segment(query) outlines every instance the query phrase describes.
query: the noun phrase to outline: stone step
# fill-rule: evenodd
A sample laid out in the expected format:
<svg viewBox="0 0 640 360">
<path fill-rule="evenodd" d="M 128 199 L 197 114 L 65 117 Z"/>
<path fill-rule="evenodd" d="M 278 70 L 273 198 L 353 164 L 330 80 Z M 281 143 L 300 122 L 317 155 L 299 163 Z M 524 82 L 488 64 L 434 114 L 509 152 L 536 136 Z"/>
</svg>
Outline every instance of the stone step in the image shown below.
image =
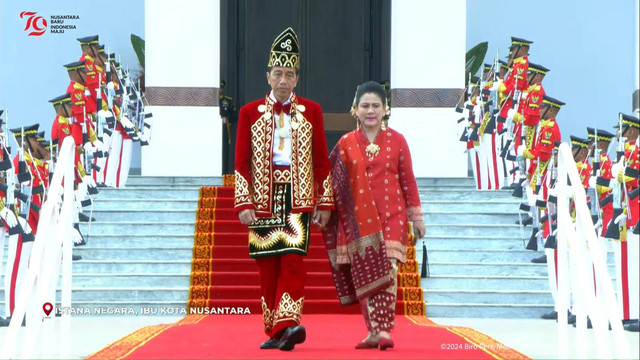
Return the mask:
<svg viewBox="0 0 640 360">
<path fill-rule="evenodd" d="M 474 303 L 485 304 L 494 304 L 496 299 L 500 299 L 500 303 L 513 304 L 533 304 L 552 303 L 551 293 L 547 290 L 492 290 L 476 289 L 470 290 L 466 289 L 462 290 L 442 289 L 428 289 L 424 291 L 424 296 L 427 306 L 431 303 L 463 303 L 472 298 Z"/>
<path fill-rule="evenodd" d="M 195 176 L 185 177 L 176 177 L 154 176 L 148 176 L 130 175 L 127 180 L 126 187 L 139 186 L 182 186 L 186 185 L 195 186 L 222 186 L 222 177 L 199 177 Z"/>
<path fill-rule="evenodd" d="M 453 188 L 435 188 L 433 189 L 423 189 L 420 193 L 420 200 L 425 201 L 443 200 L 452 201 L 456 200 L 460 201 L 495 200 L 501 199 L 506 201 L 515 202 L 515 198 L 511 196 L 511 192 L 503 191 L 478 191 L 472 188 L 467 189 Z"/>
<path fill-rule="evenodd" d="M 429 261 L 429 271 L 433 275 L 440 275 L 445 276 L 452 275 L 471 274 L 478 276 L 547 276 L 547 264 L 520 263 L 510 262 L 497 263 L 497 262 L 486 263 L 470 262 L 435 262 Z M 613 276 L 615 269 L 613 265 L 609 265 L 608 268 L 610 276 Z"/>
<path fill-rule="evenodd" d="M 427 211 L 423 210 L 425 224 L 429 225 L 432 224 L 458 223 L 468 223 L 471 219 L 474 224 L 493 224 L 508 225 L 515 224 L 518 220 L 517 214 L 510 212 L 512 213 L 474 214 L 462 212 L 457 213 L 453 212 L 438 211 L 432 208 L 431 211 Z"/>
<path fill-rule="evenodd" d="M 445 250 L 429 249 L 427 252 L 429 262 L 477 262 L 481 263 L 486 262 L 502 262 L 529 263 L 531 259 L 542 255 L 542 252 L 539 253 L 523 249 L 521 250 L 478 250 L 474 249 L 460 250 Z M 614 265 L 614 252 L 608 252 L 608 261 L 609 265 Z M 419 261 L 422 256 L 422 249 L 416 250 L 416 257 Z"/>
<path fill-rule="evenodd" d="M 194 233 L 194 222 L 159 222 L 153 223 L 131 222 L 110 222 L 96 221 L 90 225 L 87 223 L 80 223 L 79 227 L 81 232 L 85 237 L 88 233 L 91 236 L 95 235 L 114 234 L 140 235 L 162 233 L 169 233 L 174 234 L 189 235 Z"/>
<path fill-rule="evenodd" d="M 192 247 L 194 243 L 194 234 L 181 234 L 159 233 L 145 235 L 125 234 L 120 233 L 112 234 L 96 234 L 92 232 L 88 240 L 88 246 L 95 247 L 109 248 L 128 247 L 144 248 L 151 247 L 183 247 L 187 246 Z"/>
<path fill-rule="evenodd" d="M 551 296 L 549 296 L 549 301 L 538 304 L 507 304 L 499 302 L 499 300 L 492 304 L 471 303 L 467 302 L 459 303 L 426 303 L 426 316 L 432 318 L 436 318 L 440 317 L 445 318 L 502 318 L 515 319 L 538 318 L 543 314 L 553 310 L 553 304 L 551 301 Z"/>
<path fill-rule="evenodd" d="M 482 237 L 493 236 L 520 238 L 520 229 L 519 225 L 511 224 L 470 224 L 471 219 L 467 219 L 465 223 L 453 224 L 431 224 L 426 231 L 432 236 L 442 236 L 454 234 L 461 236 L 480 236 Z M 524 235 L 528 241 L 528 239 L 532 230 L 529 229 L 525 230 Z"/>
<path fill-rule="evenodd" d="M 103 198 L 134 199 L 186 199 L 197 200 L 199 196 L 199 191 L 200 187 L 170 188 L 165 189 L 157 187 L 138 187 L 134 188 L 102 188 L 98 194 L 93 197 L 94 201 L 99 201 Z"/>
<path fill-rule="evenodd" d="M 421 203 L 423 212 L 448 212 L 467 213 L 473 216 L 473 214 L 483 214 L 488 208 L 490 212 L 507 213 L 517 214 L 520 202 L 518 201 L 499 200 L 485 201 L 454 201 L 442 200 L 438 201 L 432 200 L 423 200 Z"/>
<path fill-rule="evenodd" d="M 438 289 L 441 290 L 454 288 L 458 289 L 481 290 L 491 289 L 514 290 L 549 290 L 549 284 L 547 276 L 479 276 L 464 274 L 460 275 L 432 275 L 429 277 L 421 279 L 421 287 L 425 289 L 425 293 Z"/>
<path fill-rule="evenodd" d="M 475 183 L 474 178 L 470 177 L 463 177 L 461 178 L 417 178 L 416 180 L 418 187 L 422 188 L 425 187 L 462 187 L 475 188 Z"/>
<path fill-rule="evenodd" d="M 162 301 L 177 302 L 181 301 L 185 302 L 189 295 L 189 291 L 188 287 L 168 287 L 164 286 L 158 287 L 148 287 L 145 285 L 140 285 L 128 288 L 117 287 L 98 288 L 100 287 L 82 288 L 72 288 L 72 302 L 75 306 L 77 302 L 94 300 L 103 301 L 106 303 L 113 301 Z M 57 301 L 60 301 L 61 292 L 58 288 L 56 296 Z M 4 297 L 4 291 L 0 291 L 0 296 Z"/>
<path fill-rule="evenodd" d="M 74 273 L 72 276 L 72 286 L 75 288 L 103 288 L 134 287 L 143 285 L 149 287 L 181 287 L 179 288 L 189 287 L 190 283 L 190 274 L 169 274 L 165 273 L 161 274 L 115 273 L 104 273 L 88 274 Z M 4 273 L 0 278 L 0 284 L 3 284 L 4 278 Z M 62 286 L 59 280 L 58 287 Z"/>
<path fill-rule="evenodd" d="M 160 248 L 129 248 L 125 247 L 115 248 L 100 248 L 87 246 L 75 247 L 73 253 L 81 256 L 86 260 L 111 260 L 115 259 L 122 260 L 160 260 L 164 259 L 187 260 L 191 261 L 193 257 L 193 247 L 170 248 L 166 247 Z"/>
<path fill-rule="evenodd" d="M 526 244 L 520 238 L 516 237 L 486 236 L 467 236 L 447 234 L 446 236 L 435 236 L 430 234 L 430 227 L 427 227 L 427 236 L 417 242 L 417 251 L 422 251 L 422 241 L 424 240 L 428 251 L 435 250 L 521 250 L 525 248 Z"/>
<path fill-rule="evenodd" d="M 197 199 L 190 200 L 182 199 L 132 199 L 111 198 L 105 199 L 96 200 L 93 205 L 93 211 L 123 211 L 146 210 L 152 209 L 156 211 L 179 210 L 190 210 L 195 213 L 198 207 L 198 203 Z M 83 212 L 88 213 L 90 207 L 85 207 Z"/>
<path fill-rule="evenodd" d="M 186 222 L 195 222 L 196 218 L 196 212 L 192 210 L 163 210 L 147 209 L 145 210 L 124 210 L 120 211 L 102 210 L 93 211 L 92 215 L 97 221 L 104 222 L 135 222 L 139 221 L 144 222 L 158 222 L 163 221 Z M 89 211 L 85 210 L 85 214 L 90 215 Z"/>
</svg>

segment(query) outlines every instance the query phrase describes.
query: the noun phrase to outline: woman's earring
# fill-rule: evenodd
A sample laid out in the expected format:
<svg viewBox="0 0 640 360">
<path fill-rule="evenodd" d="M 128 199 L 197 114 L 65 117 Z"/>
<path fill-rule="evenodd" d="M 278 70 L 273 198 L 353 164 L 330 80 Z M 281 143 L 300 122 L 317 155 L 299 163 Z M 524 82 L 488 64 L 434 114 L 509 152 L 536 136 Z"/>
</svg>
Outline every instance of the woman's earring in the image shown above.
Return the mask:
<svg viewBox="0 0 640 360">
<path fill-rule="evenodd" d="M 356 114 L 356 106 L 354 105 L 350 110 L 350 114 L 353 116 L 356 121 L 356 129 L 360 129 L 360 123 L 358 118 Z"/>
<path fill-rule="evenodd" d="M 386 126 L 384 118 L 381 122 L 381 130 L 384 131 L 386 130 Z"/>
</svg>

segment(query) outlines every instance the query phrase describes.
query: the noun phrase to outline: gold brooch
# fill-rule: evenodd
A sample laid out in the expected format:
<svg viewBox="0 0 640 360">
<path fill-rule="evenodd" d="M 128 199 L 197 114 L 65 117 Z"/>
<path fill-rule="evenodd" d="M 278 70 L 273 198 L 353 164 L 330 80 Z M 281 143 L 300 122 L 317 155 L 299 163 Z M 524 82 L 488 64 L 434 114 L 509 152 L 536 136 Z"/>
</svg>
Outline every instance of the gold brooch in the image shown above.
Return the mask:
<svg viewBox="0 0 640 360">
<path fill-rule="evenodd" d="M 365 152 L 369 158 L 373 158 L 373 157 L 378 155 L 380 150 L 380 146 L 376 144 L 373 143 L 369 143 L 365 149 Z"/>
</svg>

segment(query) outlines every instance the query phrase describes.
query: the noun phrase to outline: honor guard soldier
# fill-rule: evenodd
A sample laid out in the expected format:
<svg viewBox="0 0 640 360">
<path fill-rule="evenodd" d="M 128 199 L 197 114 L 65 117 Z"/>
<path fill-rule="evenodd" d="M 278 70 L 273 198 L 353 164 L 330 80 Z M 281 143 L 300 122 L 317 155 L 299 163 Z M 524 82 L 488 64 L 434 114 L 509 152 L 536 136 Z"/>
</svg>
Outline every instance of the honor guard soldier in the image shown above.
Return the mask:
<svg viewBox="0 0 640 360">
<path fill-rule="evenodd" d="M 561 141 L 561 136 L 559 127 L 557 123 L 556 117 L 560 109 L 565 103 L 550 97 L 544 95 L 542 106 L 542 110 L 539 135 L 539 140 L 532 149 L 525 149 L 522 153 L 524 157 L 532 161 L 532 165 L 529 169 L 530 184 L 534 189 L 539 182 L 542 183 L 542 176 L 544 176 L 547 165 L 553 153 L 556 143 Z"/>
<path fill-rule="evenodd" d="M 608 153 L 610 144 L 615 135 L 605 130 L 587 127 L 589 140 L 594 142 L 593 159 L 592 163 L 593 171 L 590 183 L 590 188 L 594 188 L 598 202 L 593 204 L 597 205 L 600 211 L 600 222 L 601 230 L 598 236 L 602 237 L 606 234 L 607 226 L 611 220 L 613 215 L 613 209 L 612 202 L 607 199 L 612 192 L 610 187 L 608 187 L 611 179 L 613 179 L 612 168 L 613 163 L 610 158 Z M 607 181 L 605 186 L 603 179 Z"/>
<path fill-rule="evenodd" d="M 510 72 L 506 74 L 503 83 L 498 87 L 498 92 L 504 100 L 500 115 L 505 118 L 513 118 L 513 114 L 517 111 L 517 104 L 519 103 L 522 92 L 528 88 L 528 84 L 527 75 L 529 66 L 528 53 L 531 41 L 518 38 L 512 37 L 508 65 L 510 68 Z"/>
<path fill-rule="evenodd" d="M 540 110 L 543 99 L 546 94 L 542 85 L 542 81 L 549 69 L 537 64 L 529 63 L 529 68 L 528 81 L 530 85 L 523 93 L 523 100 L 519 111 L 513 115 L 513 122 L 523 122 L 525 134 L 525 145 L 527 149 L 531 149 L 535 142 L 535 138 L 538 124 L 540 120 Z"/>
<path fill-rule="evenodd" d="M 612 167 L 612 173 L 614 177 L 614 181 L 620 192 L 622 212 L 619 216 L 615 208 L 617 204 L 614 203 L 614 223 L 610 223 L 608 231 L 615 230 L 614 226 L 619 228 L 617 238 L 613 237 L 614 250 L 616 261 L 616 273 L 618 281 L 616 283 L 619 296 L 618 300 L 622 315 L 625 330 L 637 332 L 640 307 L 639 274 L 640 269 L 639 258 L 640 249 L 639 245 L 640 239 L 638 232 L 639 207 L 638 194 L 638 175 L 640 162 L 639 155 L 639 143 L 638 136 L 640 128 L 640 123 L 637 117 L 619 113 L 619 141 L 626 139 L 623 145 L 619 144 L 618 160 Z"/>
<path fill-rule="evenodd" d="M 33 174 L 33 164 L 30 160 L 31 158 L 26 151 L 28 148 L 24 139 L 37 133 L 39 125 L 35 124 L 30 126 L 9 130 L 8 135 L 14 137 L 17 143 L 18 153 L 13 161 L 13 170 L 16 180 L 14 192 L 16 196 L 14 207 L 17 214 L 16 218 L 21 229 L 20 233 L 9 236 L 8 254 L 5 272 L 4 288 L 5 292 L 5 318 L 9 320 L 16 306 L 17 292 L 26 274 L 35 236 L 32 231 L 37 228 L 37 219 L 32 219 L 31 204 L 32 199 L 31 192 L 35 174 Z M 36 227 L 30 225 L 35 223 Z"/>
<path fill-rule="evenodd" d="M 298 38 L 293 29 L 287 28 L 273 42 L 270 52 L 266 79 L 272 90 L 263 98 L 246 104 L 240 109 L 236 140 L 235 165 L 235 208 L 241 222 L 249 226 L 249 256 L 256 259 L 260 274 L 264 332 L 270 338 L 259 347 L 265 349 L 278 348 L 287 352 L 306 339 L 306 329 L 300 324 L 304 300 L 304 285 L 306 274 L 303 261 L 308 249 L 311 220 L 322 229 L 329 221 L 330 211 L 334 208 L 329 160 L 321 106 L 315 102 L 298 96 L 293 92 L 299 78 L 300 59 Z"/>
<path fill-rule="evenodd" d="M 591 175 L 592 171 L 592 167 L 589 163 L 589 141 L 583 138 L 571 135 L 570 138 L 573 157 L 583 186 L 585 190 L 589 187 L 589 179 Z"/>
<path fill-rule="evenodd" d="M 0 217 L 3 221 L 0 231 L 0 258 L 4 258 L 5 239 L 9 239 L 8 243 L 7 270 L 14 268 L 10 264 L 15 260 L 17 240 L 18 235 L 8 235 L 11 233 L 10 229 L 16 229 L 18 224 L 13 203 L 9 203 L 9 197 L 6 195 L 15 188 L 14 174 L 11 160 L 9 156 L 8 145 L 8 139 L 4 130 L 5 125 L 4 121 L 1 117 L 5 111 L 0 109 L 0 173 L 2 176 L 0 183 Z M 5 273 L 5 280 L 3 284 L 0 284 L 5 290 L 5 316 L 10 317 L 9 303 L 8 299 L 10 294 L 9 288 L 6 281 L 12 279 L 10 274 Z M 9 321 L 0 315 L 0 327 L 9 326 Z M 0 275 L 4 269 L 0 266 Z"/>
</svg>

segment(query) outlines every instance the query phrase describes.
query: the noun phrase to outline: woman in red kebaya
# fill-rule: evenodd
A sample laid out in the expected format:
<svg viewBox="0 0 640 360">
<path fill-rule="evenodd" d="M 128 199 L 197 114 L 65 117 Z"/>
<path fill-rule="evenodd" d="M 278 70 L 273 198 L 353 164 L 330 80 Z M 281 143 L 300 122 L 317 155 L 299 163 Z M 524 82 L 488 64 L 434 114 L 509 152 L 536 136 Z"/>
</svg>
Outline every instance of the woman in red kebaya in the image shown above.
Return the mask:
<svg viewBox="0 0 640 360">
<path fill-rule="evenodd" d="M 386 127 L 383 122 L 386 112 L 386 93 L 380 84 L 370 81 L 358 86 L 352 112 L 358 120 L 358 129 L 344 135 L 330 154 L 332 169 L 332 184 L 336 209 L 324 231 L 325 244 L 331 264 L 338 295 L 342 305 L 360 303 L 368 333 L 367 337 L 355 349 L 376 349 L 385 350 L 394 346 L 390 333 L 393 328 L 395 316 L 397 262 L 406 263 L 408 236 L 408 222 L 412 220 L 417 238 L 423 237 L 425 233 L 422 210 L 408 146 L 404 137 L 396 131 Z"/>
</svg>

